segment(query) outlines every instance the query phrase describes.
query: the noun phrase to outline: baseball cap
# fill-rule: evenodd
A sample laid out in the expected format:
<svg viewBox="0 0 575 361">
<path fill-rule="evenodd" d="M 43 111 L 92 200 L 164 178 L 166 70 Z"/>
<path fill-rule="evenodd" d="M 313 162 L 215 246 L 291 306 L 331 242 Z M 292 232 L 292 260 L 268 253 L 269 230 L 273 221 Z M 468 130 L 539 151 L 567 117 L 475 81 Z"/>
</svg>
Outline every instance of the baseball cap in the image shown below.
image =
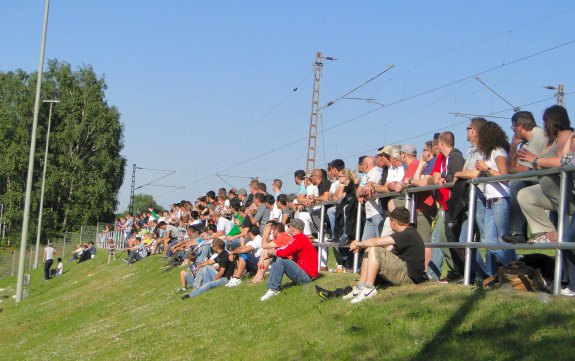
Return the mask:
<svg viewBox="0 0 575 361">
<path fill-rule="evenodd" d="M 401 146 L 400 151 L 400 152 L 412 155 L 417 155 L 417 151 L 414 145 L 410 144 L 405 144 Z"/>
</svg>

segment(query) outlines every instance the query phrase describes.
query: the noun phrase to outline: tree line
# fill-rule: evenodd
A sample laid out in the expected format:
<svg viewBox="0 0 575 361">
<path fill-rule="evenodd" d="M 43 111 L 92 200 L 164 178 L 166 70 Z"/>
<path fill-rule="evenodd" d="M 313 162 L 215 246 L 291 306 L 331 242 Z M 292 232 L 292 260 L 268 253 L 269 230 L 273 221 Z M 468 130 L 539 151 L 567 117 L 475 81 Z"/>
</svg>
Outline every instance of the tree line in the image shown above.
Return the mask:
<svg viewBox="0 0 575 361">
<path fill-rule="evenodd" d="M 123 148 L 123 127 L 118 109 L 108 104 L 105 97 L 106 85 L 104 76 L 98 76 L 90 65 L 83 65 L 74 70 L 69 63 L 56 60 L 50 60 L 43 74 L 41 99 L 51 99 L 56 95 L 60 102 L 53 105 L 44 201 L 42 231 L 44 238 L 57 236 L 67 231 L 74 231 L 82 225 L 113 221 L 119 189 L 123 182 L 126 160 L 120 153 Z M 31 133 L 37 72 L 30 73 L 20 70 L 0 72 L 0 204 L 4 205 L 3 222 L 6 226 L 7 238 L 13 245 L 20 240 Z M 49 104 L 43 103 L 40 108 L 35 159 L 33 193 L 32 193 L 30 238 L 35 238 L 47 131 Z"/>
</svg>

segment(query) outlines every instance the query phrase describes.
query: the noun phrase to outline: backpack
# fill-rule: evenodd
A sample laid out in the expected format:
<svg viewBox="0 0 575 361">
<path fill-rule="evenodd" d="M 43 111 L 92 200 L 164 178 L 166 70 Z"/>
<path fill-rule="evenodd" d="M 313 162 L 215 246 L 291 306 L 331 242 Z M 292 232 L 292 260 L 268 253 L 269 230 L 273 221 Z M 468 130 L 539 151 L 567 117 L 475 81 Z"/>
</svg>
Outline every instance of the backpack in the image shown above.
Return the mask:
<svg viewBox="0 0 575 361">
<path fill-rule="evenodd" d="M 541 275 L 540 271 L 531 267 L 520 261 L 512 262 L 512 264 L 508 267 L 501 266 L 496 275 L 486 278 L 483 282 L 483 287 L 486 289 L 493 289 L 502 287 L 506 285 L 516 291 L 524 291 L 531 292 L 538 291 L 547 292 L 546 284 Z"/>
</svg>

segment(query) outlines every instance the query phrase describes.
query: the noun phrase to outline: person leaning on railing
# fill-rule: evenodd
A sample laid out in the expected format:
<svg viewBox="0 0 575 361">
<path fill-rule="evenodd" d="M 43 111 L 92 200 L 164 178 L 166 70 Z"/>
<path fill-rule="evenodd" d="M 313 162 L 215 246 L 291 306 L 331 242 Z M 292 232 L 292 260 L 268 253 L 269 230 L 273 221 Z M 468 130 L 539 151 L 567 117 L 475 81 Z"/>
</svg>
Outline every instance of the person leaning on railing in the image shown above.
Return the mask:
<svg viewBox="0 0 575 361">
<path fill-rule="evenodd" d="M 564 250 L 563 255 L 565 262 L 565 271 L 564 279 L 568 282 L 565 288 L 561 290 L 561 294 L 565 296 L 574 297 L 575 295 L 575 251 L 571 250 Z M 575 138 L 575 134 L 574 132 L 565 144 L 564 151 L 565 155 L 562 157 L 560 162 L 562 166 L 571 165 L 575 165 L 575 142 L 573 142 L 573 138 Z M 567 242 L 575 242 L 575 217 L 572 217 L 564 239 Z M 573 173 L 567 173 L 571 175 L 568 184 L 569 191 L 572 191 L 573 183 Z M 571 198 L 571 203 L 574 203 L 575 198 Z"/>
<path fill-rule="evenodd" d="M 557 232 L 546 211 L 558 211 L 560 195 L 559 175 L 550 175 L 541 177 L 539 184 L 522 189 L 518 194 L 517 199 L 522 211 L 526 218 L 533 237 L 527 243 L 548 243 L 557 241 Z M 530 162 L 535 169 L 551 168 L 560 166 L 561 157 L 566 154 L 565 149 L 566 142 L 572 137 L 573 132 L 566 109 L 557 104 L 546 109 L 543 116 L 545 134 L 548 138 L 548 144 L 539 158 L 526 149 L 521 149 L 518 153 L 519 160 Z M 571 211 L 573 207 L 569 207 Z"/>
</svg>

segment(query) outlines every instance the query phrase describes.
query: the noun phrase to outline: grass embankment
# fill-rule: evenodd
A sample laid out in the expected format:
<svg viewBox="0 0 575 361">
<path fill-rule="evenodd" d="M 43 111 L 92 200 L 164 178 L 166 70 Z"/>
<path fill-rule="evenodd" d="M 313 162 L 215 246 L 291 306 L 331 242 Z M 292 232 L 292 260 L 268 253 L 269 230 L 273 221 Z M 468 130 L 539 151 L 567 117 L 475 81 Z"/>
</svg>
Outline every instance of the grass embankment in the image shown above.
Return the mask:
<svg viewBox="0 0 575 361">
<path fill-rule="evenodd" d="M 389 288 L 380 292 L 375 298 L 354 306 L 340 299 L 322 303 L 310 285 L 287 288 L 277 297 L 263 303 L 258 298 L 266 292 L 265 285 L 249 286 L 245 283 L 234 289 L 218 288 L 191 300 L 182 301 L 176 291 L 178 284 L 176 270 L 165 272 L 159 269 L 165 261 L 156 256 L 129 266 L 120 260 L 108 266 L 102 253 L 97 258 L 79 265 L 67 263 L 65 275 L 43 283 L 41 269 L 33 272 L 29 298 L 16 305 L 11 298 L 4 298 L 0 315 L 0 356 L 6 360 L 132 360 L 188 360 L 193 359 L 242 360 L 317 360 L 414 360 L 572 360 L 575 343 L 575 300 L 535 294 L 495 291 L 487 292 L 462 286 L 434 284 Z M 329 274 L 315 282 L 328 288 L 348 284 L 357 276 Z M 0 287 L 14 287 L 14 278 L 3 278 Z"/>
</svg>

